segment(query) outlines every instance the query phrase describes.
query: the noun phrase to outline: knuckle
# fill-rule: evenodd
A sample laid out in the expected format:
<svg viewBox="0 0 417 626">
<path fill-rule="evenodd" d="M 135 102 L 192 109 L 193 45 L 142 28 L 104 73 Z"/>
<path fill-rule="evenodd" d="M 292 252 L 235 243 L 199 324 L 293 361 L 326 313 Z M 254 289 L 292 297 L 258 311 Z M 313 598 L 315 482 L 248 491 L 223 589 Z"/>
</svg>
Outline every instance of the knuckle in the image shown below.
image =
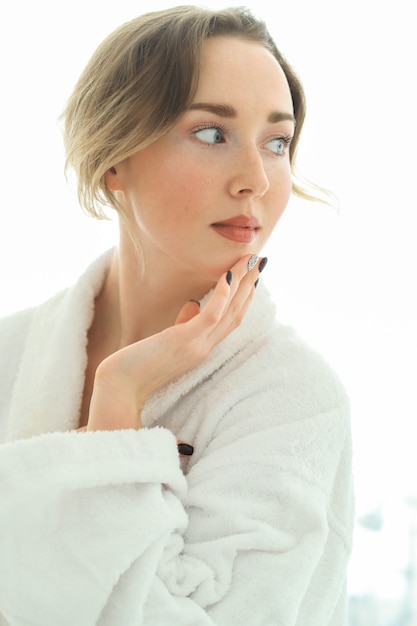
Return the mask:
<svg viewBox="0 0 417 626">
<path fill-rule="evenodd" d="M 212 327 L 218 324 L 219 320 L 221 316 L 218 312 L 214 310 L 211 310 L 206 312 L 206 323 L 208 327 Z"/>
<path fill-rule="evenodd" d="M 244 317 L 244 313 L 242 311 L 238 311 L 240 312 L 235 316 L 234 320 L 235 322 L 235 327 L 240 326 L 243 321 Z"/>
<path fill-rule="evenodd" d="M 186 356 L 187 360 L 191 363 L 197 364 L 204 360 L 210 351 L 206 341 L 200 338 L 193 341 L 188 344 L 186 352 Z"/>
<path fill-rule="evenodd" d="M 244 320 L 247 308 L 246 304 L 242 305 L 236 305 L 232 308 L 231 312 L 232 316 L 232 324 L 234 328 L 240 326 L 243 321 Z"/>
</svg>

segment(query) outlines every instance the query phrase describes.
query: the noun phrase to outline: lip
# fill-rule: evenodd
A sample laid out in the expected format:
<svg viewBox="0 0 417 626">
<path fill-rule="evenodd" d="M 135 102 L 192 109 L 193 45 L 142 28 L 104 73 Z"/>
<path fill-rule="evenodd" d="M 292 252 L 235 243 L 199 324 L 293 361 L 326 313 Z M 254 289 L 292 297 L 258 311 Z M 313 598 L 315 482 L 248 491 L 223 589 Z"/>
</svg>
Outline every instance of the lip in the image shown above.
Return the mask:
<svg viewBox="0 0 417 626">
<path fill-rule="evenodd" d="M 240 243 L 249 243 L 253 242 L 257 235 L 260 225 L 259 221 L 255 217 L 251 216 L 239 215 L 220 222 L 213 223 L 211 226 L 218 234 L 227 239 Z"/>
<path fill-rule="evenodd" d="M 212 226 L 233 226 L 241 228 L 245 228 L 256 229 L 260 228 L 260 224 L 257 218 L 253 216 L 239 215 L 231 218 L 214 223 Z"/>
</svg>

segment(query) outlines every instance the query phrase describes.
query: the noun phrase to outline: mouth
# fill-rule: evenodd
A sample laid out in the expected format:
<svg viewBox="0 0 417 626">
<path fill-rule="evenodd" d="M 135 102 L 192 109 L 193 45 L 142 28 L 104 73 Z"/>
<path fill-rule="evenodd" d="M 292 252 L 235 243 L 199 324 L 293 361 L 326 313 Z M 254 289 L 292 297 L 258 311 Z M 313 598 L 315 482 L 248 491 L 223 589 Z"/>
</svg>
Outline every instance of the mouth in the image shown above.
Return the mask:
<svg viewBox="0 0 417 626">
<path fill-rule="evenodd" d="M 220 235 L 227 239 L 241 243 L 250 243 L 254 241 L 261 227 L 259 222 L 256 217 L 251 216 L 239 215 L 223 221 L 211 224 L 211 228 Z"/>
</svg>

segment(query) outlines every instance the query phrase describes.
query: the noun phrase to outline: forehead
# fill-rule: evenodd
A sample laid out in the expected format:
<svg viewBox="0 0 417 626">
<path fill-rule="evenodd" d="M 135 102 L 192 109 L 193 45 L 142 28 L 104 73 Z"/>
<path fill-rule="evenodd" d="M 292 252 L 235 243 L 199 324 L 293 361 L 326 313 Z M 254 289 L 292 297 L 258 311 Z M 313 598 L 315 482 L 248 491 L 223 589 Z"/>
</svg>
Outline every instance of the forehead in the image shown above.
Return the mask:
<svg viewBox="0 0 417 626">
<path fill-rule="evenodd" d="M 292 113 L 292 99 L 287 79 L 280 65 L 271 52 L 259 43 L 250 41 L 236 37 L 215 37 L 205 41 L 203 46 L 199 80 L 195 100 L 200 101 L 201 97 L 229 98 L 235 98 L 272 100 L 276 105 L 280 105 Z"/>
</svg>

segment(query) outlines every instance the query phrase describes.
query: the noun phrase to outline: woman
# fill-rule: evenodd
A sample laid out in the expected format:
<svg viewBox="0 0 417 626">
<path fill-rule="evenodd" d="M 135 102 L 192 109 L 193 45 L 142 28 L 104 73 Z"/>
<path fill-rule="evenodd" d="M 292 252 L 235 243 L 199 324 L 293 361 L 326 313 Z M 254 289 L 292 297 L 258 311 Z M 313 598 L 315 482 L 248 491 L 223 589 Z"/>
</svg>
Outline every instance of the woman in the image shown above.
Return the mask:
<svg viewBox="0 0 417 626">
<path fill-rule="evenodd" d="M 259 277 L 267 261 L 258 255 L 286 207 L 291 191 L 303 193 L 292 181 L 292 164 L 305 113 L 302 86 L 260 22 L 243 9 L 212 11 L 187 6 L 143 16 L 119 28 L 99 47 L 76 86 L 65 111 L 65 139 L 69 164 L 77 174 L 81 204 L 98 217 L 110 205 L 119 213 L 120 245 L 93 263 L 75 285 L 34 310 L 23 311 L 2 321 L 0 492 L 0 623 L 12 626 L 173 625 L 340 625 L 345 623 L 345 584 L 352 526 L 349 411 L 345 392 L 329 367 L 288 328 L 275 322 L 276 312 Z"/>
</svg>

